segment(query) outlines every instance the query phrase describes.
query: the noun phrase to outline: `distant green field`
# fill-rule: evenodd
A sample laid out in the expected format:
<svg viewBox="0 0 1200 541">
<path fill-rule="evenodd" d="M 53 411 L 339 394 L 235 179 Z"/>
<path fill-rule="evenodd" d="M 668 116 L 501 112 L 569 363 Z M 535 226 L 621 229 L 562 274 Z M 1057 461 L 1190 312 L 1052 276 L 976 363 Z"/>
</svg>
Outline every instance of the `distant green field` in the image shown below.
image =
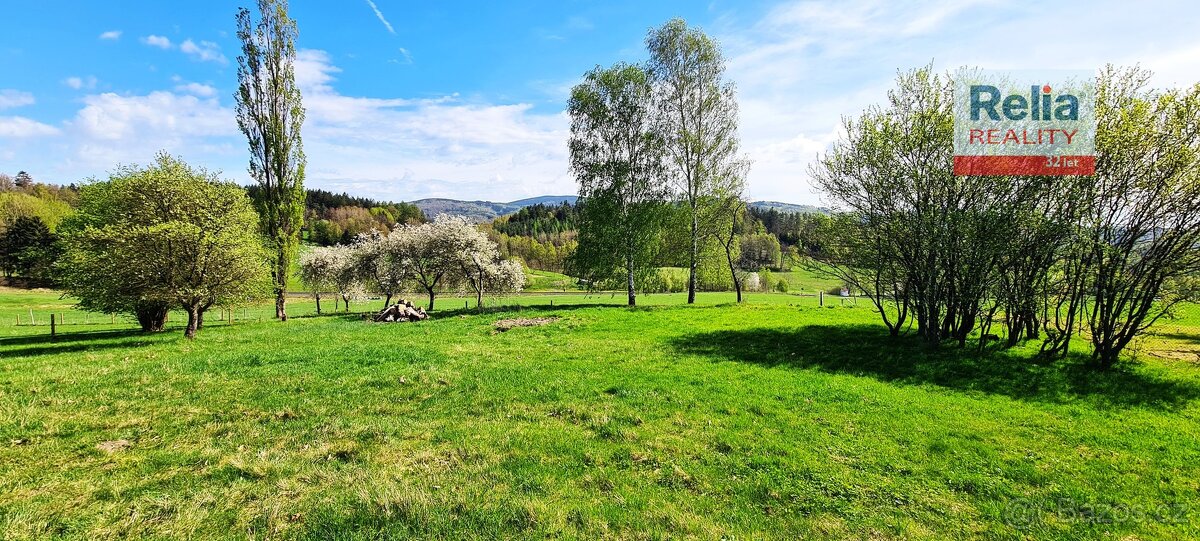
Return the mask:
<svg viewBox="0 0 1200 541">
<path fill-rule="evenodd" d="M 525 289 L 529 291 L 577 291 L 576 279 L 566 275 L 553 272 L 534 269 L 526 269 L 527 283 Z"/>
<path fill-rule="evenodd" d="M 441 299 L 432 320 L 414 324 L 374 324 L 353 313 L 315 317 L 311 301 L 293 300 L 288 323 L 271 322 L 269 305 L 247 308 L 247 319 L 230 324 L 212 318 L 195 341 L 184 340 L 177 316 L 166 333 L 143 335 L 128 322 L 79 313 L 53 292 L 0 289 L 0 539 L 188 538 L 193 539 L 613 538 L 652 539 L 1193 539 L 1200 537 L 1200 367 L 1186 355 L 1200 344 L 1200 309 L 1190 306 L 1144 344 L 1139 360 L 1102 375 L 1084 370 L 1078 358 L 1052 364 L 1031 359 L 1035 344 L 1009 351 L 930 350 L 912 340 L 888 338 L 865 303 L 817 307 L 814 297 L 752 293 L 744 305 L 731 304 L 732 294 L 701 293 L 699 306 L 684 306 L 682 295 L 642 295 L 643 308 L 627 309 L 622 294 L 534 294 L 499 300 L 490 311 L 463 310 L 460 299 Z M 53 343 L 40 319 L 50 312 L 64 312 L 68 322 Z M 496 321 L 515 317 L 543 325 L 498 331 Z M 32 308 L 40 325 L 14 326 Z"/>
</svg>

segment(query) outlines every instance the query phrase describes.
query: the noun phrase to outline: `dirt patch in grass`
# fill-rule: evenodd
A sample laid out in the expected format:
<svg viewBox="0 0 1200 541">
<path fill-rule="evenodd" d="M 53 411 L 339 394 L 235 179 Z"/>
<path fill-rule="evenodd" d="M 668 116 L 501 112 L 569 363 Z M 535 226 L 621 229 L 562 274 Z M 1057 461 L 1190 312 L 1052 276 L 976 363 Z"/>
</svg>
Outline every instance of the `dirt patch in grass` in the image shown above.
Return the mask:
<svg viewBox="0 0 1200 541">
<path fill-rule="evenodd" d="M 125 450 L 131 447 L 133 445 L 128 440 L 122 439 L 117 440 L 105 441 L 97 444 L 96 448 L 101 451 L 111 454 Z"/>
<path fill-rule="evenodd" d="M 497 332 L 504 332 L 514 328 L 523 327 L 529 327 L 546 325 L 557 321 L 561 318 L 555 317 L 539 317 L 537 318 L 515 318 L 498 320 L 493 325 Z"/>
</svg>

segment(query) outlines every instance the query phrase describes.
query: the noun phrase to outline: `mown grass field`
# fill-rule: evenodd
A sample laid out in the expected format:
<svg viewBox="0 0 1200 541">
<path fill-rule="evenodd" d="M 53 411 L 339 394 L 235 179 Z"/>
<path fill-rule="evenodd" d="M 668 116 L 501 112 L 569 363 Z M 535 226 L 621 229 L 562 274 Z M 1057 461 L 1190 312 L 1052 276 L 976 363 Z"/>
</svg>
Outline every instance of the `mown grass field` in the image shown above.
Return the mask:
<svg viewBox="0 0 1200 541">
<path fill-rule="evenodd" d="M 818 307 L 811 297 L 757 294 L 738 307 L 728 294 L 701 294 L 702 306 L 682 306 L 682 295 L 643 295 L 644 308 L 626 309 L 620 294 L 523 296 L 485 313 L 461 309 L 461 300 L 443 299 L 433 320 L 417 324 L 371 324 L 354 315 L 313 316 L 311 302 L 292 302 L 292 321 L 209 321 L 195 342 L 183 339 L 178 317 L 166 333 L 142 336 L 125 323 L 69 324 L 78 315 L 53 293 L 0 290 L 0 539 L 190 538 L 271 539 L 492 538 L 771 539 L 1180 539 L 1200 537 L 1200 368 L 1193 353 L 1200 344 L 1200 310 L 1190 307 L 1168 329 L 1145 342 L 1138 360 L 1101 375 L 1083 369 L 1078 358 L 1054 364 L 1029 359 L 1036 346 L 1007 352 L 930 351 L 908 340 L 890 340 L 865 305 Z M 52 343 L 46 327 L 13 325 L 29 309 L 67 312 L 68 323 Z M 497 319 L 557 317 L 547 325 L 496 331 Z"/>
</svg>

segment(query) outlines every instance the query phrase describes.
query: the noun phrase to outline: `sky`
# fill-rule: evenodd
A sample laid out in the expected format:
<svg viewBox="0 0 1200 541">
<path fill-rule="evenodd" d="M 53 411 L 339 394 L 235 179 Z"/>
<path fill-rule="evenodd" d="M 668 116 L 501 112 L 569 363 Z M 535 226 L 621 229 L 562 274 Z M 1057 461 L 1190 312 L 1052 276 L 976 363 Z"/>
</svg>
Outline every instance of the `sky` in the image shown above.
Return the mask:
<svg viewBox="0 0 1200 541">
<path fill-rule="evenodd" d="M 290 10 L 299 27 L 296 74 L 308 115 L 302 133 L 308 161 L 306 186 L 383 200 L 408 201 L 430 197 L 507 201 L 539 195 L 577 192 L 566 163 L 569 120 L 564 111 L 571 86 L 596 65 L 644 61 L 646 31 L 678 16 L 720 42 L 739 99 L 741 150 L 752 163 L 748 179 L 749 199 L 825 205 L 826 201 L 809 183 L 808 166 L 838 138 L 842 118 L 884 101 L 897 71 L 928 65 L 946 73 L 964 65 L 992 69 L 1097 69 L 1109 63 L 1153 70 L 1155 87 L 1188 86 L 1200 80 L 1200 5 L 1190 1 L 998 2 L 964 0 L 943 3 L 876 0 L 784 1 L 715 0 L 708 2 L 626 0 L 519 2 L 414 2 L 410 0 L 293 1 Z M 104 178 L 120 164 L 147 164 L 162 149 L 241 184 L 249 184 L 247 144 L 234 119 L 238 43 L 234 15 L 248 0 L 162 1 L 113 0 L 86 2 L 4 2 L 0 38 L 0 173 L 28 172 L 38 181 L 66 184 Z"/>
</svg>

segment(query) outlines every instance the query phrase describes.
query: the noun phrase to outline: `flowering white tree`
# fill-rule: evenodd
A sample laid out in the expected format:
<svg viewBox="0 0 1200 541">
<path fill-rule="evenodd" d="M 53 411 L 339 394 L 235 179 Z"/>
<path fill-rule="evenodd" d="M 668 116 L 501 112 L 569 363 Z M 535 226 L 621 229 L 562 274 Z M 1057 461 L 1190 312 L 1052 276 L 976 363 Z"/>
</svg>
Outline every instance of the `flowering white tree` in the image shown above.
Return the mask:
<svg viewBox="0 0 1200 541">
<path fill-rule="evenodd" d="M 386 308 L 395 294 L 403 289 L 406 281 L 409 277 L 410 266 L 401 234 L 397 234 L 399 230 L 386 234 L 373 230 L 357 237 L 352 247 L 352 253 L 357 274 L 363 285 L 377 291 L 385 297 L 384 307 Z"/>
<path fill-rule="evenodd" d="M 399 253 L 403 253 L 408 273 L 414 283 L 427 293 L 429 301 L 428 310 L 433 310 L 437 291 L 441 288 L 452 286 L 461 279 L 462 255 L 474 242 L 471 234 L 479 232 L 476 227 L 461 217 L 440 215 L 432 222 L 416 225 L 406 225 L 398 227 L 391 234 L 396 240 Z"/>
<path fill-rule="evenodd" d="M 520 291 L 524 285 L 525 279 L 524 269 L 518 262 L 511 260 L 502 260 L 497 245 L 493 242 L 479 229 L 468 224 L 464 229 L 460 224 L 454 224 L 455 232 L 460 239 L 459 264 L 463 285 L 475 294 L 477 301 L 477 308 L 482 306 L 484 294 L 492 295 Z"/>
<path fill-rule="evenodd" d="M 302 275 L 310 285 L 321 284 L 317 289 L 335 288 L 349 309 L 349 300 L 362 296 L 365 290 L 377 291 L 385 297 L 385 307 L 389 305 L 394 295 L 402 291 L 420 288 L 429 298 L 428 310 L 433 310 L 437 292 L 458 286 L 475 293 L 478 306 L 482 306 L 483 296 L 520 291 L 525 281 L 524 269 L 519 262 L 502 260 L 497 246 L 477 227 L 462 217 L 439 216 L 433 223 L 398 225 L 390 234 L 374 231 L 360 235 L 353 245 L 322 248 L 310 251 L 302 261 Z"/>
<path fill-rule="evenodd" d="M 359 271 L 355 248 L 351 246 L 340 245 L 327 248 L 331 251 L 335 263 L 332 270 L 333 286 L 344 304 L 345 310 L 349 311 L 351 300 L 365 299 L 366 295 Z"/>
<path fill-rule="evenodd" d="M 335 275 L 338 263 L 336 251 L 332 248 L 316 247 L 301 254 L 299 261 L 299 274 L 301 279 L 309 288 L 315 300 L 317 313 L 321 315 L 321 296 L 323 291 L 334 289 Z"/>
</svg>

